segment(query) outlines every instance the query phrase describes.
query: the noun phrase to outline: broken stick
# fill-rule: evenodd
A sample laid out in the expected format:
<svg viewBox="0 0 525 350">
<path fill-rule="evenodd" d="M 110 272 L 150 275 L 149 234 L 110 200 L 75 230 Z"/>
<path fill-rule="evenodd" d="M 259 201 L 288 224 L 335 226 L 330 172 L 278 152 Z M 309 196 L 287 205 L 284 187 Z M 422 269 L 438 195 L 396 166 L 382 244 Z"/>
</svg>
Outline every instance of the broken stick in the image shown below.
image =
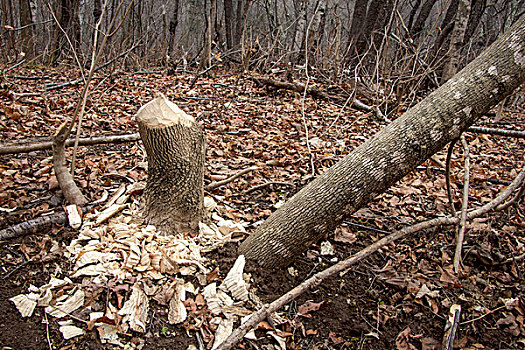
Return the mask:
<svg viewBox="0 0 525 350">
<path fill-rule="evenodd" d="M 0 145 L 0 154 L 9 154 L 26 153 L 34 151 L 45 150 L 52 148 L 53 141 L 49 140 L 49 141 L 18 143 L 13 143 Z M 91 145 L 111 143 L 115 143 L 134 142 L 140 140 L 140 136 L 139 133 L 132 133 L 134 134 L 113 135 L 99 136 L 80 138 L 78 144 L 82 146 Z M 75 138 L 68 138 L 65 143 L 66 148 L 74 144 Z"/>
</svg>

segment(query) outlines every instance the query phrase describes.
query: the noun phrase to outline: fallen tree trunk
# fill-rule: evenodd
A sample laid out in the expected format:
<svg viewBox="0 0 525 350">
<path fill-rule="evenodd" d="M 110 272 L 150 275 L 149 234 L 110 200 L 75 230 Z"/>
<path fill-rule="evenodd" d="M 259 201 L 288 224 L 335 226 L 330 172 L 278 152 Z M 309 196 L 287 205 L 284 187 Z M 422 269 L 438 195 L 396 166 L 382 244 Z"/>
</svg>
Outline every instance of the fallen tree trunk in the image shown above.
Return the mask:
<svg viewBox="0 0 525 350">
<path fill-rule="evenodd" d="M 277 268 L 287 264 L 323 235 L 332 232 L 345 215 L 354 212 L 391 186 L 459 135 L 490 109 L 525 81 L 525 14 L 511 28 L 469 65 L 422 101 L 386 127 L 300 191 L 264 222 L 241 245 L 239 251 L 248 259 L 266 268 Z"/>
<path fill-rule="evenodd" d="M 18 143 L 13 143 L 0 145 L 0 155 L 7 154 L 28 153 L 28 152 L 52 149 L 53 141 L 49 140 L 50 141 L 41 141 Z M 99 136 L 80 138 L 79 139 L 78 145 L 83 146 L 100 144 L 132 142 L 140 140 L 140 137 L 139 133 L 132 133 L 134 134 L 113 135 Z M 65 141 L 65 147 L 74 146 L 75 138 L 70 138 Z"/>
</svg>

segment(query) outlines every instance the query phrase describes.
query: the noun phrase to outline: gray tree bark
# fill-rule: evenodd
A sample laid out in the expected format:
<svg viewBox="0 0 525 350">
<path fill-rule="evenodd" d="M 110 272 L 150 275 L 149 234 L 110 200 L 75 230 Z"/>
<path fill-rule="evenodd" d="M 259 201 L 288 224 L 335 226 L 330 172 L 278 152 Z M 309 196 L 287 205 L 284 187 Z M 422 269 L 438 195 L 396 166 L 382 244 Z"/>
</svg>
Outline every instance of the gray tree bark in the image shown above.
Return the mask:
<svg viewBox="0 0 525 350">
<path fill-rule="evenodd" d="M 173 55 L 173 50 L 174 46 L 175 36 L 179 21 L 179 0 L 175 0 L 174 2 L 174 6 L 172 16 L 170 20 L 169 27 L 169 39 L 168 53 L 169 55 Z"/>
<path fill-rule="evenodd" d="M 449 49 L 447 55 L 447 60 L 443 70 L 442 78 L 442 82 L 445 82 L 457 73 L 459 64 L 460 52 L 464 42 L 464 38 L 467 27 L 471 6 L 470 8 L 470 0 L 459 0 L 457 14 L 456 12 L 454 28 L 451 34 L 451 40 Z"/>
<path fill-rule="evenodd" d="M 22 42 L 22 49 L 28 58 L 32 58 L 34 54 L 33 24 L 31 9 L 29 0 L 19 0 L 19 11 L 20 23 L 21 27 L 25 27 L 21 30 Z"/>
<path fill-rule="evenodd" d="M 234 31 L 233 33 L 234 23 L 234 18 L 233 5 L 232 0 L 224 0 L 224 18 L 226 37 L 226 46 L 228 50 L 232 49 L 234 45 L 233 39 Z"/>
<path fill-rule="evenodd" d="M 164 233 L 181 232 L 198 232 L 198 223 L 202 220 L 203 212 L 203 193 L 205 146 L 205 140 L 202 130 L 196 121 L 163 96 L 160 96 L 142 107 L 135 116 L 147 155 L 148 163 L 148 180 L 141 201 L 141 213 L 146 223 L 154 225 Z"/>
<path fill-rule="evenodd" d="M 201 68 L 209 68 L 211 65 L 211 60 L 213 36 L 215 33 L 215 24 L 216 16 L 217 0 L 210 0 L 210 7 L 207 11 L 207 26 L 205 34 L 204 46 L 201 61 Z"/>
<path fill-rule="evenodd" d="M 395 183 L 447 144 L 525 81 L 525 14 L 504 34 L 477 58 L 459 73 L 417 105 L 386 127 L 300 191 L 274 213 L 241 244 L 239 251 L 248 259 L 266 268 L 278 268 L 287 264 L 322 236 L 333 231 L 345 215 L 354 212 Z"/>
</svg>

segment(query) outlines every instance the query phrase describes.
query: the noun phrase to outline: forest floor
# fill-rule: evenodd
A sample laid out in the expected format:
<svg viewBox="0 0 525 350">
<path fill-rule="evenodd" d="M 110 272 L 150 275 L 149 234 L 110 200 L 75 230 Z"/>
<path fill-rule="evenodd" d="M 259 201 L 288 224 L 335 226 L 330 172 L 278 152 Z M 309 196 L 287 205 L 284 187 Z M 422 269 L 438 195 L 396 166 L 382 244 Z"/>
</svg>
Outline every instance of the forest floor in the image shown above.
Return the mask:
<svg viewBox="0 0 525 350">
<path fill-rule="evenodd" d="M 276 339 L 285 339 L 287 349 L 439 349 L 450 305 L 459 304 L 462 309 L 455 347 L 463 349 L 522 349 L 525 345 L 525 204 L 523 200 L 505 211 L 484 216 L 469 223 L 463 251 L 463 271 L 459 276 L 452 272 L 456 228 L 440 227 L 404 238 L 382 249 L 341 276 L 332 277 L 289 304 L 280 313 L 281 325 L 261 325 L 256 332 L 259 341 L 246 340 L 238 347 L 246 349 L 282 349 Z M 222 72 L 199 78 L 193 89 L 189 87 L 194 76 L 189 74 L 167 76 L 161 73 L 118 73 L 95 79 L 80 134 L 87 136 L 137 132 L 137 127 L 132 117 L 140 107 L 160 92 L 201 123 L 208 139 L 205 183 L 222 179 L 240 170 L 253 166 L 258 169 L 208 193 L 227 209 L 222 214 L 233 220 L 246 223 L 248 232 L 314 177 L 331 166 L 379 130 L 386 123 L 368 114 L 339 106 L 333 102 L 307 97 L 303 104 L 301 94 L 258 86 L 251 80 Z M 250 267 L 251 289 L 265 302 L 272 301 L 313 274 L 356 252 L 397 229 L 447 213 L 448 207 L 444 171 L 435 161 L 423 164 L 363 209 L 349 216 L 336 235 L 329 234 L 321 240 L 332 243 L 334 253 L 320 255 L 320 242 L 313 245 L 287 269 L 272 272 Z M 55 226 L 50 230 L 0 243 L 0 346 L 4 349 L 111 349 L 111 345 L 101 343 L 98 332 L 80 323 L 86 334 L 65 341 L 55 320 L 38 307 L 31 317 L 23 319 L 9 298 L 48 283 L 51 276 L 62 278 L 69 276 L 72 264 L 63 255 L 63 248 L 78 234 L 69 227 Z M 54 84 L 76 79 L 78 71 L 42 68 L 11 71 L 0 91 L 0 133 L 2 142 L 26 141 L 49 137 L 73 112 L 82 86 L 65 86 L 46 91 Z M 65 204 L 53 173 L 50 150 L 0 156 L 0 228 L 62 209 Z M 487 203 L 503 190 L 525 164 L 525 139 L 466 133 L 471 155 L 470 207 Z M 145 154 L 139 141 L 127 143 L 79 147 L 76 178 L 81 190 L 93 201 L 127 183 L 146 179 Z M 146 333 L 129 332 L 123 336 L 130 348 L 159 349 L 199 349 L 195 324 L 169 325 L 165 306 L 155 305 L 150 309 Z M 226 274 L 235 261 L 237 244 L 232 242 L 207 255 L 210 269 L 216 268 L 219 278 Z M 525 131 L 525 114 L 507 110 L 504 118 L 497 123 L 485 116 L 477 125 Z M 456 146 L 452 160 L 452 181 L 456 210 L 461 207 L 460 199 L 463 182 L 463 159 L 461 147 Z M 316 170 L 313 174 L 305 137 L 304 121 L 308 125 L 312 159 Z M 114 300 L 119 292 L 106 288 L 103 293 L 108 300 Z M 434 158 L 444 163 L 447 155 L 444 149 Z M 211 348 L 211 339 L 205 339 L 202 348 Z M 273 326 L 277 328 L 279 337 L 269 335 Z M 282 183 L 255 187 L 270 181 Z M 197 295 L 188 294 L 188 299 L 197 300 Z M 87 316 L 79 312 L 75 320 Z"/>
</svg>

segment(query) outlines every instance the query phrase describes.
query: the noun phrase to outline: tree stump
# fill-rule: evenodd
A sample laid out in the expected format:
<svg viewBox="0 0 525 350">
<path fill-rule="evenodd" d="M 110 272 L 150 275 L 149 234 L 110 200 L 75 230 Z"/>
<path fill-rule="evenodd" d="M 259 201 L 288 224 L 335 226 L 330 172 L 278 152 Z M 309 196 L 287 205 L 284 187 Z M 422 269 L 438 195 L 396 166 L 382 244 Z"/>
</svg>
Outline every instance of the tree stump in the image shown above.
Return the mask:
<svg viewBox="0 0 525 350">
<path fill-rule="evenodd" d="M 198 232 L 198 224 L 203 215 L 203 185 L 205 150 L 205 138 L 202 130 L 196 121 L 162 95 L 155 99 L 140 108 L 135 117 L 139 127 L 139 131 L 147 154 L 148 166 L 148 179 L 141 201 L 140 210 L 145 222 L 154 225 L 162 232 L 168 234 L 178 232 Z"/>
</svg>

